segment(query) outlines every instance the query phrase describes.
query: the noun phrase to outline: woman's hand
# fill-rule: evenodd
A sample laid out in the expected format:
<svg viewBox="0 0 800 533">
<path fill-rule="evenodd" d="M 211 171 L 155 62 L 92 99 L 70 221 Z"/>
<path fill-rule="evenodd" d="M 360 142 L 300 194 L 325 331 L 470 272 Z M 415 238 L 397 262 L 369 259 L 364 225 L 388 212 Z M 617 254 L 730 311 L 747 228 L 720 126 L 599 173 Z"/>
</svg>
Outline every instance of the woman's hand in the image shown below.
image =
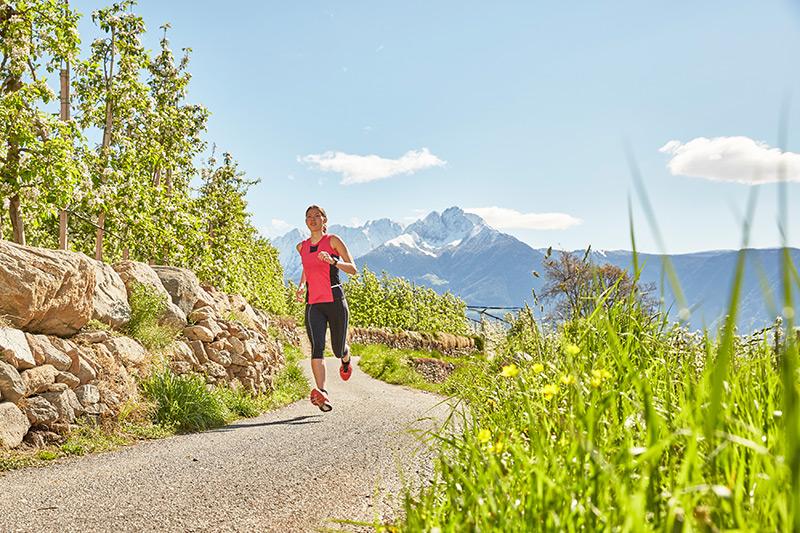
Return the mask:
<svg viewBox="0 0 800 533">
<path fill-rule="evenodd" d="M 336 263 L 336 261 L 329 253 L 325 251 L 322 251 L 317 254 L 318 259 L 331 265 L 332 265 Z"/>
<path fill-rule="evenodd" d="M 295 293 L 295 297 L 296 301 L 301 302 L 304 300 L 305 296 L 305 288 L 303 287 L 298 287 L 298 288 Z"/>
</svg>

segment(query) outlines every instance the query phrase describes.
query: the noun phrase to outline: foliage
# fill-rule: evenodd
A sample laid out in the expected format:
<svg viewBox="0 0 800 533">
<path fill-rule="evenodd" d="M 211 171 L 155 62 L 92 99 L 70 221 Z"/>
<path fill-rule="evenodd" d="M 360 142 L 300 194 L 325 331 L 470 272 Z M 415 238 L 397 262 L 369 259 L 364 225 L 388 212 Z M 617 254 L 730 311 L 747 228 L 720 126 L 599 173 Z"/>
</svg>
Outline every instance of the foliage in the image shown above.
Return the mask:
<svg viewBox="0 0 800 533">
<path fill-rule="evenodd" d="M 731 343 L 727 369 L 720 370 L 720 355 L 727 345 L 724 335 L 716 340 L 656 321 L 634 300 L 620 300 L 610 307 L 602 306 L 589 317 L 571 319 L 555 331 L 543 329 L 527 311 L 520 314 L 510 329 L 504 355 L 480 363 L 482 371 L 472 371 L 452 392 L 471 407 L 453 436 L 447 431 L 435 439 L 441 446 L 433 485 L 407 498 L 404 530 L 481 531 L 578 530 L 792 530 L 790 463 L 784 461 L 786 416 L 775 345 L 767 339 L 739 339 Z M 723 372 L 724 398 L 712 419 L 709 409 L 717 373 Z M 794 344 L 790 341 L 784 348 L 782 359 L 790 359 Z"/>
<path fill-rule="evenodd" d="M 0 237 L 13 235 L 15 241 L 24 244 L 26 240 L 25 220 L 35 228 L 39 222 L 39 213 L 51 211 L 53 206 L 64 206 L 70 201 L 81 183 L 83 172 L 79 158 L 75 157 L 76 147 L 81 141 L 81 135 L 74 123 L 61 121 L 41 108 L 54 100 L 55 94 L 47 84 L 46 77 L 60 68 L 63 62 L 74 60 L 78 53 L 77 14 L 64 3 L 38 0 L 2 1 L 0 11 L 0 210 L 8 209 L 12 228 L 3 224 L 3 216 L 0 212 Z"/>
<path fill-rule="evenodd" d="M 167 301 L 165 296 L 156 291 L 154 287 L 142 283 L 134 282 L 129 299 L 131 310 L 131 319 L 125 327 L 125 332 L 137 340 L 148 350 L 157 350 L 168 346 L 175 338 L 179 332 L 173 328 L 159 324 L 167 307 Z"/>
<path fill-rule="evenodd" d="M 196 244 L 196 271 L 200 279 L 217 287 L 224 291 L 243 295 L 255 305 L 276 314 L 284 314 L 286 306 L 286 295 L 282 279 L 282 268 L 279 262 L 277 250 L 265 239 L 259 236 L 250 219 L 245 198 L 248 189 L 259 181 L 246 179 L 231 155 L 226 152 L 220 165 L 212 155 L 201 174 L 202 182 L 200 194 L 195 203 L 203 232 Z"/>
<path fill-rule="evenodd" d="M 640 306 L 652 314 L 656 303 L 651 296 L 655 288 L 652 284 L 640 284 L 625 270 L 615 265 L 609 264 L 597 265 L 587 259 L 588 254 L 582 259 L 567 251 L 561 251 L 557 258 L 547 258 L 544 262 L 546 282 L 541 294 L 542 299 L 555 301 L 555 312 L 561 320 L 589 316 L 599 304 L 609 309 L 620 301 L 635 298 L 639 301 Z"/>
<path fill-rule="evenodd" d="M 203 136 L 209 114 L 204 106 L 188 102 L 190 49 L 185 47 L 177 58 L 167 38 L 168 24 L 163 25 L 159 49 L 153 57 L 141 44 L 146 31 L 143 19 L 134 12 L 136 0 L 123 0 L 93 12 L 91 17 L 102 33 L 79 58 L 78 16 L 66 3 L 49 0 L 19 0 L 0 4 L 0 208 L 12 215 L 9 226 L 0 212 L 0 237 L 50 248 L 58 246 L 60 210 L 69 208 L 69 248 L 94 256 L 99 235 L 96 226 L 104 228 L 100 255 L 114 262 L 126 255 L 133 260 L 197 269 L 202 280 L 229 292 L 242 294 L 255 305 L 276 314 L 289 313 L 287 294 L 276 250 L 253 227 L 245 198 L 248 188 L 259 180 L 246 180 L 229 153 L 220 165 L 212 155 L 206 168 L 198 169 L 195 163 L 207 144 Z M 56 69 L 74 67 L 71 107 L 76 119 L 61 122 L 45 108 L 56 96 L 48 83 Z M 202 185 L 199 191 L 192 188 L 198 177 Z"/>
<path fill-rule="evenodd" d="M 379 278 L 365 266 L 358 276 L 350 277 L 344 286 L 350 313 L 350 321 L 352 325 L 396 328 L 415 331 L 436 332 L 444 332 L 456 334 L 466 334 L 468 330 L 466 315 L 466 304 L 459 298 L 448 292 L 442 295 L 429 288 L 413 284 L 402 278 L 390 277 L 384 272 Z"/>
<path fill-rule="evenodd" d="M 485 358 L 480 354 L 461 357 L 446 357 L 437 352 L 432 352 L 415 350 L 395 349 L 382 345 L 365 345 L 355 344 L 350 347 L 354 355 L 359 357 L 358 365 L 361 370 L 372 377 L 388 383 L 408 386 L 422 390 L 448 395 L 458 394 L 466 386 L 470 386 L 476 380 L 476 375 L 483 375 Z M 431 383 L 412 367 L 409 361 L 413 358 L 430 358 L 432 357 L 453 364 L 455 368 L 448 378 L 443 383 Z"/>
<path fill-rule="evenodd" d="M 154 414 L 154 420 L 157 424 L 168 427 L 173 427 L 180 432 L 189 432 L 202 430 L 223 425 L 227 414 L 225 405 L 218 396 L 207 389 L 205 381 L 202 377 L 197 375 L 177 376 L 167 367 L 155 370 L 140 384 L 145 397 L 157 404 Z"/>
</svg>

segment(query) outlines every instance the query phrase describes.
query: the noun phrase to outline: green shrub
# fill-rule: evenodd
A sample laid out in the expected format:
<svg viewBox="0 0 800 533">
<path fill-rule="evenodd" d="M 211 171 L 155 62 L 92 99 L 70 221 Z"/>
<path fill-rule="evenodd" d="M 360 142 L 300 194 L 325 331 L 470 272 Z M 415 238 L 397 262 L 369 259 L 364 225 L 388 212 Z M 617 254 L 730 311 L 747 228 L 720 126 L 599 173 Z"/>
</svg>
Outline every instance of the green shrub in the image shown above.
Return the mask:
<svg viewBox="0 0 800 533">
<path fill-rule="evenodd" d="M 155 371 L 140 384 L 145 396 L 156 404 L 154 412 L 154 421 L 158 424 L 169 427 L 174 427 L 177 431 L 186 432 L 202 430 L 223 425 L 226 421 L 227 410 L 224 402 L 220 399 L 219 395 L 209 391 L 203 378 L 196 375 L 178 376 L 166 367 Z"/>
<path fill-rule="evenodd" d="M 241 417 L 249 418 L 258 416 L 261 412 L 258 400 L 242 388 L 234 389 L 227 387 L 219 387 L 214 390 L 214 393 L 228 411 L 226 418 L 232 420 Z"/>
<path fill-rule="evenodd" d="M 432 289 L 414 284 L 402 278 L 388 276 L 385 271 L 380 278 L 365 267 L 358 276 L 350 277 L 344 286 L 350 312 L 350 323 L 355 326 L 374 327 L 384 327 L 423 332 L 442 332 L 463 335 L 468 332 L 465 302 L 449 292 L 440 295 Z"/>
<path fill-rule="evenodd" d="M 167 301 L 163 294 L 159 294 L 153 286 L 135 282 L 131 291 L 129 302 L 131 309 L 131 318 L 124 330 L 128 335 L 136 339 L 148 350 L 157 350 L 166 347 L 174 340 L 178 333 L 177 329 L 158 324 L 167 309 Z"/>
</svg>

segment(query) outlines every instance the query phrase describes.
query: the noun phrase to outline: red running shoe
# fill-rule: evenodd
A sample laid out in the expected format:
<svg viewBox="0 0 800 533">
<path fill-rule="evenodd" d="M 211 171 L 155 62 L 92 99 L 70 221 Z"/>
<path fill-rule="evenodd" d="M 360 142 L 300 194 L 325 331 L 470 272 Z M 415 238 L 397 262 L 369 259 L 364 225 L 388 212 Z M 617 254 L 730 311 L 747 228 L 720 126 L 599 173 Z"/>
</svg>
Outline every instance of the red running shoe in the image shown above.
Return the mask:
<svg viewBox="0 0 800 533">
<path fill-rule="evenodd" d="M 332 410 L 332 406 L 328 398 L 326 391 L 315 388 L 311 391 L 310 399 L 311 403 L 316 406 L 323 412 L 328 412 Z"/>
<path fill-rule="evenodd" d="M 340 378 L 344 381 L 348 381 L 352 374 L 352 358 L 346 363 L 342 362 L 339 371 Z"/>
</svg>

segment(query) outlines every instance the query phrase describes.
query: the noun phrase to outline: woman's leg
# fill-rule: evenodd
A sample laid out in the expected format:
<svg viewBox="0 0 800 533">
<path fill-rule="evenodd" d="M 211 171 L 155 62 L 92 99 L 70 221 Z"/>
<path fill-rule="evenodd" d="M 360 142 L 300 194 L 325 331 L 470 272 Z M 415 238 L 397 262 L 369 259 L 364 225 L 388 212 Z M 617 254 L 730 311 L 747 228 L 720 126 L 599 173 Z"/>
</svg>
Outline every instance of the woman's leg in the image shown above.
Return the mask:
<svg viewBox="0 0 800 533">
<path fill-rule="evenodd" d="M 311 358 L 311 366 L 315 381 L 316 387 L 321 390 L 325 390 L 326 373 L 324 362 L 325 336 L 326 338 L 327 320 L 325 314 L 315 305 L 307 305 L 305 318 L 306 320 L 306 329 L 312 349 Z"/>
<path fill-rule="evenodd" d="M 346 300 L 342 300 L 336 301 L 331 304 L 331 311 L 328 315 L 331 333 L 331 343 L 334 355 L 342 361 L 343 372 L 348 375 L 342 375 L 343 380 L 349 379 L 349 368 L 350 358 L 349 347 L 347 344 L 347 336 L 349 320 L 349 309 Z"/>
</svg>

